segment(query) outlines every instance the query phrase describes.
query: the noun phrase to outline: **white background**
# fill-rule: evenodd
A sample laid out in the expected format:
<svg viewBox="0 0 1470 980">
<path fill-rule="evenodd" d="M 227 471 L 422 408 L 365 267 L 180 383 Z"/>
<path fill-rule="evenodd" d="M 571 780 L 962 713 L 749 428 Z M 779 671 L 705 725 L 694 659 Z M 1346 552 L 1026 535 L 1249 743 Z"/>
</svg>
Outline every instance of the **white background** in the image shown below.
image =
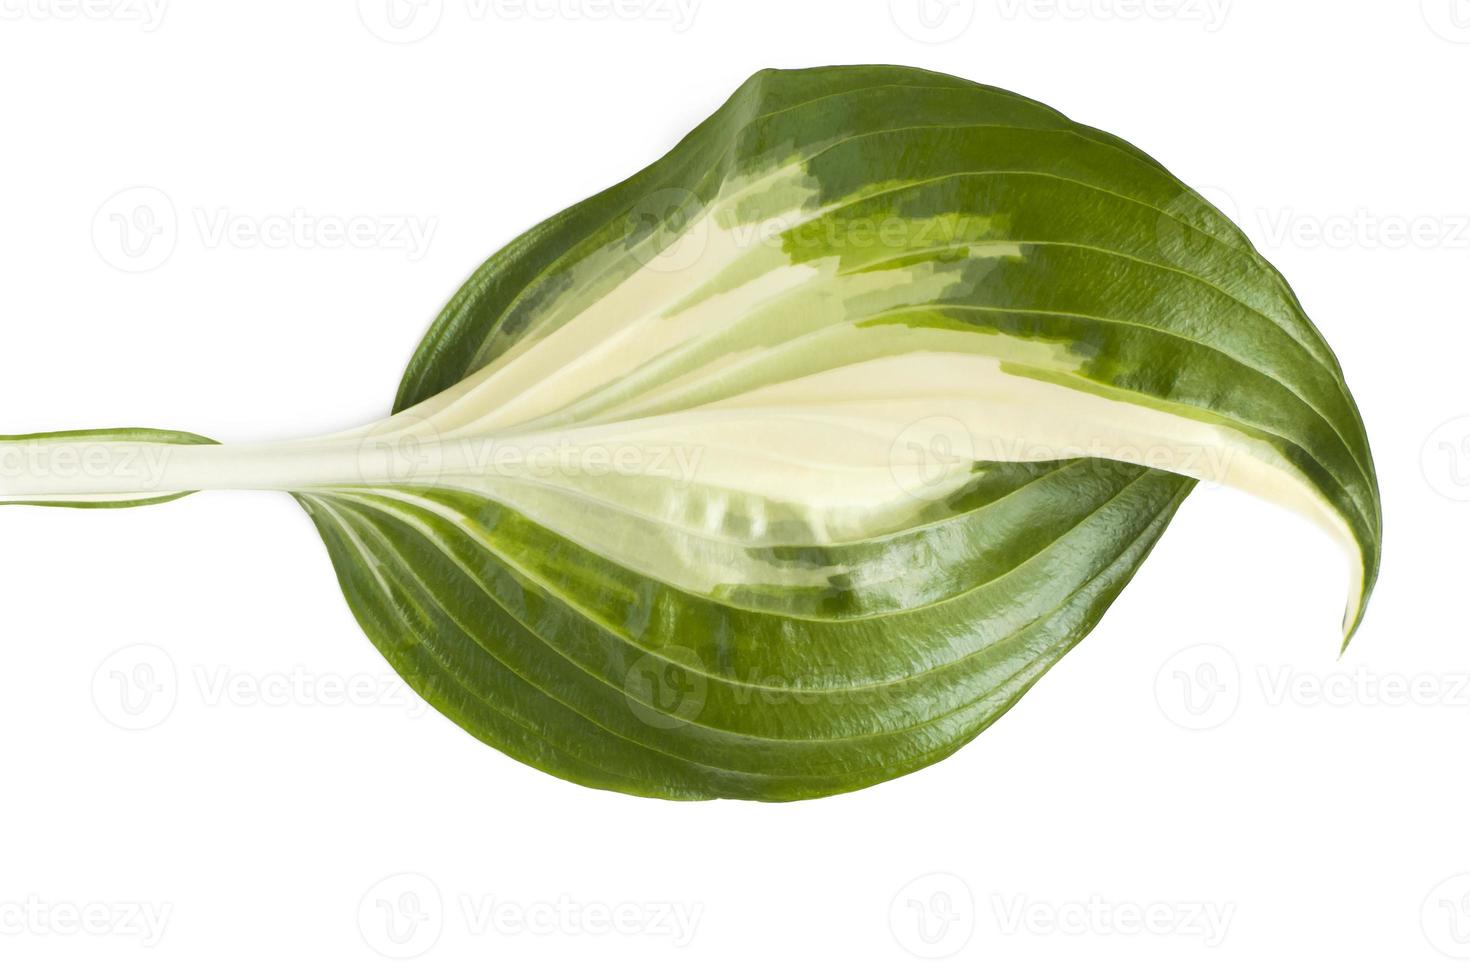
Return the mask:
<svg viewBox="0 0 1470 980">
<path fill-rule="evenodd" d="M 395 29 L 381 0 L 330 4 L 0 0 L 0 432 L 146 424 L 241 440 L 329 431 L 380 416 L 425 325 L 467 272 L 517 231 L 653 160 L 760 66 L 905 62 L 1011 88 L 1134 141 L 1228 210 L 1293 284 L 1340 356 L 1376 450 L 1388 530 L 1381 582 L 1354 647 L 1336 659 L 1344 574 L 1334 546 L 1297 520 L 1218 488 L 1198 491 L 1104 622 L 1005 719 L 945 763 L 861 793 L 798 805 L 672 804 L 591 791 L 542 775 L 484 747 L 406 693 L 353 623 L 309 521 L 285 495 L 212 494 L 128 512 L 0 508 L 0 729 L 6 794 L 0 807 L 0 973 L 12 977 L 261 975 L 443 976 L 640 975 L 1068 976 L 1463 975 L 1470 952 L 1466 753 L 1470 708 L 1465 626 L 1470 467 L 1467 319 L 1470 3 L 1238 0 L 925 0 L 847 2 L 622 0 L 614 10 L 570 0 L 427 0 Z M 294 214 L 309 230 L 360 217 L 362 240 L 335 248 L 300 230 L 262 242 Z M 603 913 L 625 927 L 598 935 Z"/>
</svg>

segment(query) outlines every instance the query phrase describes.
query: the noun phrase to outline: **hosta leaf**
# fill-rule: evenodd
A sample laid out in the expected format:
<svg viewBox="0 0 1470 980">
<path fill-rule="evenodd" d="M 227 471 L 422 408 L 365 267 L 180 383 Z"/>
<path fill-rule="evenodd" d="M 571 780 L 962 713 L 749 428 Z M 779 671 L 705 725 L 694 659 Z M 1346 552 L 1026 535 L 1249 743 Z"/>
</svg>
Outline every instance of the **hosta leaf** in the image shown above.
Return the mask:
<svg viewBox="0 0 1470 980">
<path fill-rule="evenodd" d="M 1378 567 L 1381 511 L 1366 435 L 1335 358 L 1281 277 L 1220 213 L 1133 146 L 1014 94 L 907 67 L 851 67 L 758 73 L 666 156 L 640 173 L 532 228 L 486 262 L 447 305 L 410 363 L 391 419 L 359 431 L 277 446 L 167 446 L 167 472 L 147 485 L 106 472 L 120 451 L 171 437 L 141 434 L 131 443 L 31 437 L 16 445 L 86 444 L 105 464 L 86 481 L 27 470 L 0 485 L 11 502 L 139 502 L 219 486 L 289 489 L 316 521 L 358 622 L 399 673 L 461 727 L 518 759 L 580 783 L 651 796 L 791 799 L 851 790 L 929 765 L 980 733 L 1090 629 L 1140 564 L 1197 477 L 1221 481 L 1282 504 L 1318 522 L 1346 547 L 1351 573 L 1344 635 L 1356 628 Z"/>
</svg>

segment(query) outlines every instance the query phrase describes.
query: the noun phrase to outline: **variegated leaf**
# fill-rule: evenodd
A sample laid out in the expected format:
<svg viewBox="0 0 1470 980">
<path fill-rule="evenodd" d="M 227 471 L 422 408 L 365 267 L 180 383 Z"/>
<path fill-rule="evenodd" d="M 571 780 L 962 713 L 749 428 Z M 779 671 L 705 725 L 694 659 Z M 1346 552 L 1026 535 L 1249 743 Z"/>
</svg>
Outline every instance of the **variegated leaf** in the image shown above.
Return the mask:
<svg viewBox="0 0 1470 980">
<path fill-rule="evenodd" d="M 993 722 L 1094 625 L 1137 568 L 1197 478 L 1233 485 L 1304 514 L 1343 543 L 1351 571 L 1344 633 L 1355 629 L 1378 568 L 1381 510 L 1366 435 L 1335 358 L 1282 278 L 1220 213 L 1133 146 L 1011 93 L 911 68 L 850 67 L 758 73 L 657 164 L 531 229 L 487 261 L 450 301 L 411 362 L 390 419 L 362 430 L 278 446 L 169 446 L 166 470 L 149 486 L 105 472 L 134 443 L 66 438 L 101 455 L 101 474 L 82 482 L 30 471 L 0 482 L 6 500 L 127 503 L 225 485 L 293 491 L 319 527 L 357 620 L 390 662 L 434 705 L 477 737 L 534 766 L 585 784 L 658 797 L 789 799 L 847 791 L 914 770 L 949 754 Z"/>
</svg>

